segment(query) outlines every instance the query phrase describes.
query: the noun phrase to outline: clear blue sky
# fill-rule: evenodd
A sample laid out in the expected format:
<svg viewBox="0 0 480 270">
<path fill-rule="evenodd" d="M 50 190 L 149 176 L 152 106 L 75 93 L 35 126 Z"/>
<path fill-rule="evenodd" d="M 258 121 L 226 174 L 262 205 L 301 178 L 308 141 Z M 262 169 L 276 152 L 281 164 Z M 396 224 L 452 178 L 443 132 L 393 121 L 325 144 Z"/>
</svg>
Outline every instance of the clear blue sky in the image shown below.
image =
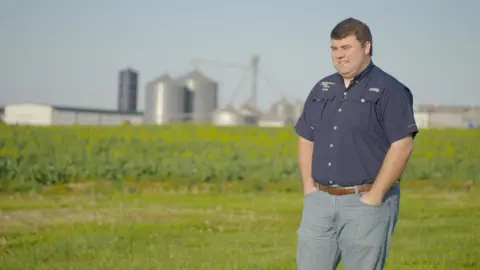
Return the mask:
<svg viewBox="0 0 480 270">
<path fill-rule="evenodd" d="M 77 1 L 55 0 L 0 0 L 0 104 L 29 101 L 53 104 L 107 108 L 116 108 L 118 70 L 129 66 L 140 71 L 139 108 L 144 108 L 144 87 L 146 82 L 165 72 L 177 77 L 191 70 L 190 58 L 200 58 L 248 64 L 251 54 L 260 54 L 260 69 L 270 77 L 269 84 L 261 83 L 259 101 L 263 108 L 280 97 L 276 89 L 280 89 L 292 98 L 303 100 L 316 82 L 333 71 L 329 53 L 329 32 L 338 21 L 350 16 L 363 20 L 372 28 L 375 63 L 408 85 L 414 93 L 415 103 L 462 104 L 480 104 L 480 94 L 478 66 L 480 62 L 480 0 L 364 1 L 335 1 L 301 0 L 297 1 L 275 0 L 254 1 L 186 0 L 171 1 L 153 0 L 134 1 L 118 0 L 91 0 Z M 220 83 L 220 102 L 222 106 L 232 97 L 233 91 L 242 75 L 240 70 L 223 68 L 213 64 L 203 64 L 204 71 Z M 237 97 L 237 104 L 247 98 L 248 84 Z"/>
</svg>

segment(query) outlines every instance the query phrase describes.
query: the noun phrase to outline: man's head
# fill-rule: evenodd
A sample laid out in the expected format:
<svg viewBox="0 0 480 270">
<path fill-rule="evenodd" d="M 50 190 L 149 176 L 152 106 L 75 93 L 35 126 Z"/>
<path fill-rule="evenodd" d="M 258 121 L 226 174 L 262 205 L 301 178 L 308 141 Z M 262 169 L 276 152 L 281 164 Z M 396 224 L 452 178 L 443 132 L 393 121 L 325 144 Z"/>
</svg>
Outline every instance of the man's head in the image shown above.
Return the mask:
<svg viewBox="0 0 480 270">
<path fill-rule="evenodd" d="M 330 34 L 331 40 L 331 55 L 334 66 L 339 73 L 346 79 L 351 79 L 365 68 L 369 61 L 372 55 L 372 36 L 369 27 L 364 23 L 353 18 L 348 18 L 338 23 L 333 29 Z"/>
</svg>

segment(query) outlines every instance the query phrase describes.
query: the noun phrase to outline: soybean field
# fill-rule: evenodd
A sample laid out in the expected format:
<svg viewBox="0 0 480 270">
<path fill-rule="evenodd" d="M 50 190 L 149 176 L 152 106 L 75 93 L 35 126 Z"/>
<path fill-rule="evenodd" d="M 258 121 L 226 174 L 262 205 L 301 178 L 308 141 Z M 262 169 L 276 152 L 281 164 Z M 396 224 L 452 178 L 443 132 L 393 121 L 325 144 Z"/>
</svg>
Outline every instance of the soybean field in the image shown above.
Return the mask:
<svg viewBox="0 0 480 270">
<path fill-rule="evenodd" d="M 123 180 L 127 179 L 161 181 L 173 180 L 178 183 L 221 183 L 235 181 L 248 181 L 263 184 L 284 180 L 295 181 L 299 179 L 299 173 L 296 161 L 296 146 L 297 138 L 292 127 L 280 128 L 232 127 L 226 128 L 180 124 L 174 126 L 152 127 L 136 127 L 132 126 L 112 127 L 0 127 L 0 179 L 7 180 L 6 185 L 13 186 L 55 184 L 87 180 Z M 480 181 L 480 129 L 474 130 L 422 130 L 415 141 L 415 149 L 411 161 L 403 179 L 410 180 L 427 179 L 439 181 L 450 180 Z"/>
</svg>

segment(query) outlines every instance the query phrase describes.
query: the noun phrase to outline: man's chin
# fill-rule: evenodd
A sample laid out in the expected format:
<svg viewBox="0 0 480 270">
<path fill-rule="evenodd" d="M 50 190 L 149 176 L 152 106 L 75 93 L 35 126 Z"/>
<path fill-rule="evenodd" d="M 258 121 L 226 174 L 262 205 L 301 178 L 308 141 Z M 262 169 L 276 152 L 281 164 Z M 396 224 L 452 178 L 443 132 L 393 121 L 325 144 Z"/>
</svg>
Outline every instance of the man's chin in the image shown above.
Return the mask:
<svg viewBox="0 0 480 270">
<path fill-rule="evenodd" d="M 350 76 L 352 73 L 352 71 L 350 70 L 341 69 L 337 69 L 337 71 L 341 76 L 346 78 L 350 78 Z"/>
</svg>

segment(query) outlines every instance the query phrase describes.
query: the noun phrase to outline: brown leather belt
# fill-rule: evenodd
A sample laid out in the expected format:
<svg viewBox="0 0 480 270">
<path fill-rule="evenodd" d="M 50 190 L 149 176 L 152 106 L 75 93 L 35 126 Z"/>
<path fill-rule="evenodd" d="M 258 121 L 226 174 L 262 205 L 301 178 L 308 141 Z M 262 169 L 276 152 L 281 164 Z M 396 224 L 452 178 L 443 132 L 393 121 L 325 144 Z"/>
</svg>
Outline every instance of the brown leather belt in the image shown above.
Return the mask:
<svg viewBox="0 0 480 270">
<path fill-rule="evenodd" d="M 327 192 L 332 195 L 340 195 L 353 194 L 357 194 L 361 192 L 365 192 L 370 190 L 373 184 L 365 184 L 353 186 L 344 187 L 338 186 L 334 186 L 334 187 L 322 185 L 315 182 L 314 183 L 315 187 L 316 187 L 321 190 Z"/>
</svg>

